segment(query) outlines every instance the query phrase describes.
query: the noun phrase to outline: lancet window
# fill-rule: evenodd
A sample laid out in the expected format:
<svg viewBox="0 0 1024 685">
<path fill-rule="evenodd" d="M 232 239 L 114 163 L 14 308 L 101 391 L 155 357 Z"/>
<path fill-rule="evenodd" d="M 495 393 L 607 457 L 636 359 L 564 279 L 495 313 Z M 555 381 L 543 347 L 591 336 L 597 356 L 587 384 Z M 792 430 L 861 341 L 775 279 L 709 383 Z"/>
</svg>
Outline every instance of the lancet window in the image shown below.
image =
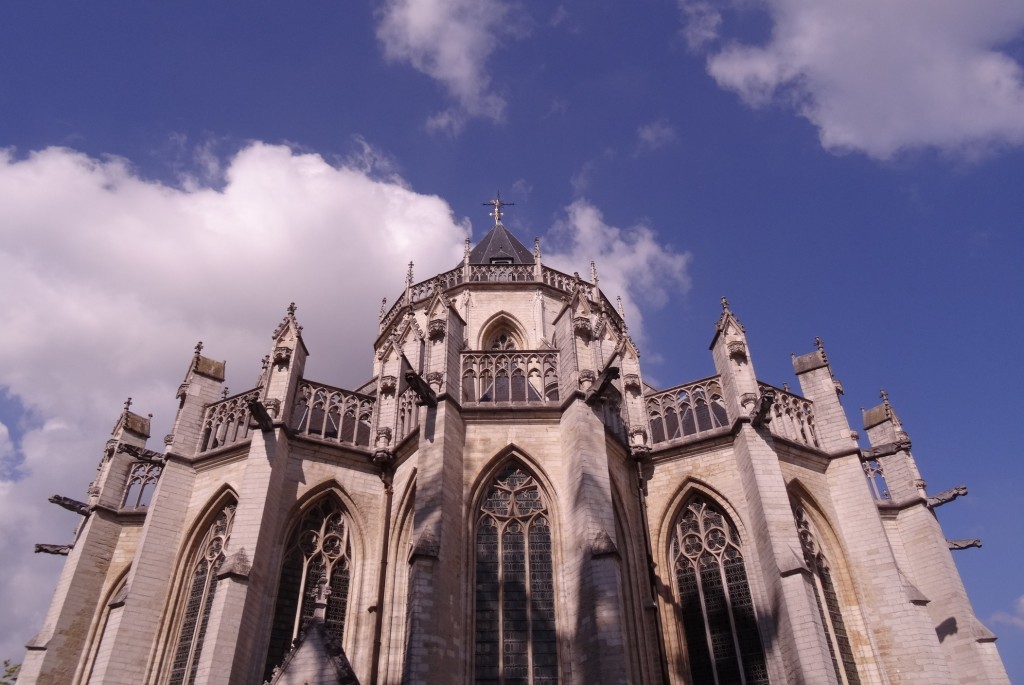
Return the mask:
<svg viewBox="0 0 1024 685">
<path fill-rule="evenodd" d="M 825 631 L 832 662 L 838 681 L 844 685 L 859 685 L 860 682 L 852 649 L 841 611 L 829 564 L 817 543 L 816 537 L 801 505 L 795 501 L 791 503 L 805 560 L 813 576 L 815 596 L 820 618 Z"/>
<path fill-rule="evenodd" d="M 671 544 L 671 553 L 680 601 L 681 615 L 693 683 L 740 683 L 744 685 L 760 685 L 770 682 L 737 530 L 721 510 L 705 497 L 699 495 L 690 499 L 677 518 Z"/>
<path fill-rule="evenodd" d="M 503 469 L 491 484 L 478 513 L 476 538 L 475 635 L 474 680 L 481 685 L 503 685 L 507 684 L 552 685 L 558 681 L 553 575 L 552 535 L 548 511 L 536 480 L 520 464 L 513 462 Z"/>
<path fill-rule="evenodd" d="M 217 573 L 224 560 L 224 549 L 231 532 L 236 506 L 233 501 L 224 506 L 204 536 L 190 565 L 186 587 L 185 604 L 172 664 L 169 685 L 190 685 L 196 681 L 197 670 L 209 619 L 218 584 Z"/>
<path fill-rule="evenodd" d="M 274 668 L 280 665 L 305 622 L 313 616 L 316 593 L 319 585 L 326 584 L 330 591 L 327 601 L 325 623 L 329 633 L 340 642 L 344 631 L 348 601 L 351 567 L 351 545 L 348 522 L 341 506 L 332 496 L 322 498 L 304 514 L 290 539 L 282 569 L 270 644 L 267 657 L 265 677 L 269 677 Z"/>
<path fill-rule="evenodd" d="M 162 471 L 162 465 L 149 462 L 136 462 L 131 466 L 125 490 L 125 494 L 122 504 L 122 508 L 140 508 L 148 506 Z"/>
</svg>

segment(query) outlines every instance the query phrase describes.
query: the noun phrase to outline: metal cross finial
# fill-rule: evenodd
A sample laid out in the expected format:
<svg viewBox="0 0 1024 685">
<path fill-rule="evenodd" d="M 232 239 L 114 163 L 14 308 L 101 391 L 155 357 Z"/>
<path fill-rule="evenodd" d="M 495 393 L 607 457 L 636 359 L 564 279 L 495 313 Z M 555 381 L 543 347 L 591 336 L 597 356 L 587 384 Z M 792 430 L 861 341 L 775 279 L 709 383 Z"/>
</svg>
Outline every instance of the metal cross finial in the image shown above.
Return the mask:
<svg viewBox="0 0 1024 685">
<path fill-rule="evenodd" d="M 291 302 L 287 309 L 288 315 L 294 317 L 294 315 L 297 309 L 295 302 Z"/>
<path fill-rule="evenodd" d="M 194 349 L 195 350 L 195 354 L 198 355 L 202 352 L 203 348 L 203 344 L 202 341 L 198 341 Z"/>
<path fill-rule="evenodd" d="M 124 403 L 124 410 L 127 412 L 130 408 L 132 404 L 132 398 L 128 397 L 126 401 Z"/>
<path fill-rule="evenodd" d="M 226 399 L 229 395 L 229 391 L 228 387 L 224 387 L 222 391 L 222 399 Z"/>
<path fill-rule="evenodd" d="M 495 208 L 488 214 L 495 218 L 495 225 L 500 225 L 503 214 L 501 207 L 506 206 L 514 206 L 514 203 L 503 202 L 500 197 L 500 192 L 496 193 L 496 198 L 483 203 L 484 206 L 492 206 Z"/>
</svg>

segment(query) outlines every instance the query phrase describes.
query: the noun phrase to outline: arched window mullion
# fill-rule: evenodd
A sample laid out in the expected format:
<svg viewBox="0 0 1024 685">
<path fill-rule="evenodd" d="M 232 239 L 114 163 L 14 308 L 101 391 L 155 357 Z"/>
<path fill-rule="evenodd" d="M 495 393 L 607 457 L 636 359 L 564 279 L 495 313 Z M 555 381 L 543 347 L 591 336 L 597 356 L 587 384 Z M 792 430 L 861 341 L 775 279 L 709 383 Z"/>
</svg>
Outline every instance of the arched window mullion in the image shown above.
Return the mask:
<svg viewBox="0 0 1024 685">
<path fill-rule="evenodd" d="M 696 585 L 700 602 L 707 648 L 710 656 L 709 662 L 715 685 L 719 685 L 717 661 L 714 657 L 714 642 L 706 599 L 704 586 L 700 572 L 699 561 L 691 564 L 696 580 Z"/>
<path fill-rule="evenodd" d="M 477 520 L 476 549 L 476 628 L 474 673 L 477 681 L 496 682 L 500 685 L 514 681 L 540 685 L 557 682 L 557 637 L 554 627 L 550 530 L 548 526 L 548 512 L 536 481 L 516 463 L 511 463 L 493 481 L 481 506 L 483 515 Z M 545 531 L 540 531 L 538 522 L 542 520 Z"/>
<path fill-rule="evenodd" d="M 733 646 L 735 651 L 740 679 L 742 685 L 746 685 L 745 671 L 743 662 L 742 649 L 739 639 L 739 632 L 736 625 L 736 619 L 730 589 L 730 585 L 729 580 L 726 574 L 726 568 L 722 557 L 719 557 L 719 563 L 718 568 L 721 581 L 723 585 L 723 593 L 725 600 L 727 613 L 731 631 Z M 728 545 L 723 549 L 728 549 Z"/>
<path fill-rule="evenodd" d="M 735 528 L 723 513 L 702 496 L 694 496 L 678 515 L 671 544 L 675 578 L 680 600 L 680 616 L 688 650 L 691 675 L 697 682 L 738 683 L 745 685 L 765 685 L 768 681 L 763 648 L 758 631 L 738 537 Z"/>
</svg>

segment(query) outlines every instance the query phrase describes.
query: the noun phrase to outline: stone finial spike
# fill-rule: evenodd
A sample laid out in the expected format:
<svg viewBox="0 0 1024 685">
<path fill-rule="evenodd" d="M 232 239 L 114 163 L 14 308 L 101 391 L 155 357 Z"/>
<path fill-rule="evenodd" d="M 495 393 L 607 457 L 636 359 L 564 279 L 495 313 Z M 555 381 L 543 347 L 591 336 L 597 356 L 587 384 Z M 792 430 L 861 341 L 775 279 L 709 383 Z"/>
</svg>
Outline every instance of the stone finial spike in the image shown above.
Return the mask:
<svg viewBox="0 0 1024 685">
<path fill-rule="evenodd" d="M 534 257 L 536 261 L 540 261 L 541 257 L 541 243 L 539 237 L 535 237 L 534 242 Z"/>
<path fill-rule="evenodd" d="M 620 318 L 625 319 L 624 315 L 624 311 L 622 299 L 621 295 L 616 295 L 616 308 Z"/>
<path fill-rule="evenodd" d="M 821 338 L 816 336 L 814 340 L 814 343 L 822 359 L 827 365 L 828 361 L 827 356 L 824 348 L 824 344 Z"/>
<path fill-rule="evenodd" d="M 386 312 L 387 297 L 383 297 L 381 303 L 379 314 L 379 319 L 383 319 Z"/>
<path fill-rule="evenodd" d="M 229 395 L 229 391 L 228 387 L 225 386 L 222 391 L 222 399 L 226 399 Z"/>
<path fill-rule="evenodd" d="M 471 253 L 471 241 L 469 237 L 467 237 L 464 242 L 464 262 L 468 263 L 469 258 Z"/>
<path fill-rule="evenodd" d="M 407 275 L 406 282 L 407 286 L 411 286 L 413 283 L 413 270 L 414 264 L 411 260 L 408 265 Z"/>
<path fill-rule="evenodd" d="M 294 316 L 297 310 L 297 306 L 296 306 L 295 302 L 291 302 L 287 308 L 287 312 L 289 316 Z"/>
<path fill-rule="evenodd" d="M 591 278 L 593 285 L 598 286 L 598 277 L 596 263 L 592 260 L 590 264 L 591 270 Z"/>
<path fill-rule="evenodd" d="M 722 307 L 723 313 L 729 311 L 729 303 L 726 296 L 722 296 L 720 301 Z"/>
</svg>

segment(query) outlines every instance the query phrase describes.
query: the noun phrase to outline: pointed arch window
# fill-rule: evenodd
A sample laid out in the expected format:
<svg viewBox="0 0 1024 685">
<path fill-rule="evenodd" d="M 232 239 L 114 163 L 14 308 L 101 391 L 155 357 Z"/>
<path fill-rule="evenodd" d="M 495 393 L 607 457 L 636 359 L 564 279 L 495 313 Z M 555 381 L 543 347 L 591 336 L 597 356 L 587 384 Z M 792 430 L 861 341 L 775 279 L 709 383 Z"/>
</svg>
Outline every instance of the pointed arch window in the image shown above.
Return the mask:
<svg viewBox="0 0 1024 685">
<path fill-rule="evenodd" d="M 351 545 L 348 522 L 342 506 L 332 497 L 328 496 L 321 499 L 302 516 L 289 541 L 281 574 L 270 644 L 267 657 L 265 678 L 269 679 L 274 668 L 282 663 L 305 621 L 313 616 L 316 591 L 319 583 L 326 583 L 330 590 L 326 611 L 325 622 L 329 633 L 338 641 L 342 638 L 347 611 L 351 566 Z"/>
<path fill-rule="evenodd" d="M 185 601 L 185 607 L 172 663 L 168 685 L 190 685 L 195 682 L 198 665 L 209 619 L 218 584 L 217 573 L 224 560 L 224 550 L 230 535 L 237 504 L 233 500 L 223 507 L 202 539 L 195 557 L 190 564 Z"/>
<path fill-rule="evenodd" d="M 831 659 L 838 681 L 844 685 L 861 685 L 849 638 L 843 618 L 828 561 L 818 545 L 817 540 L 803 507 L 799 502 L 792 500 L 791 504 L 805 560 L 812 574 L 816 601 L 820 619 L 825 631 Z"/>
<path fill-rule="evenodd" d="M 475 649 L 474 682 L 483 685 L 503 685 L 507 684 L 552 685 L 558 682 L 558 673 L 553 580 L 552 535 L 548 511 L 536 480 L 520 464 L 513 462 L 503 469 L 491 483 L 478 514 L 476 538 Z"/>
<path fill-rule="evenodd" d="M 692 678 L 696 683 L 740 683 L 744 685 L 760 685 L 770 682 L 737 530 L 721 510 L 705 497 L 699 495 L 690 499 L 677 518 L 671 544 L 671 551 Z"/>
</svg>

